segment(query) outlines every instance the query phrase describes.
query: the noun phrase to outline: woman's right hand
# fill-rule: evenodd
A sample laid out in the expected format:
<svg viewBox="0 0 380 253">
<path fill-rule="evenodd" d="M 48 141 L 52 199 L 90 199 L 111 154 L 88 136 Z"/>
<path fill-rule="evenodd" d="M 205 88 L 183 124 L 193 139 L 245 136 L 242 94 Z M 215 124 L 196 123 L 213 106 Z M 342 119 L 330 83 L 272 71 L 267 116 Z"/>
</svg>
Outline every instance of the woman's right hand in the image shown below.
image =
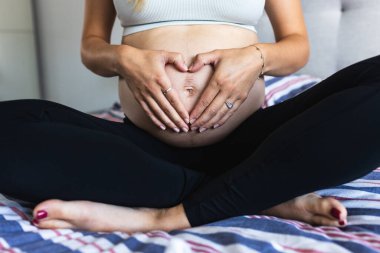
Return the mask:
<svg viewBox="0 0 380 253">
<path fill-rule="evenodd" d="M 188 69 L 182 55 L 178 53 L 153 50 L 143 50 L 129 46 L 121 45 L 118 51 L 118 61 L 117 72 L 125 79 L 135 98 L 152 121 L 159 127 L 164 130 L 168 127 L 172 128 L 176 132 L 180 132 L 180 129 L 185 132 L 189 132 L 189 114 L 180 100 L 176 90 L 173 88 L 165 94 L 162 92 L 173 86 L 172 85 L 166 73 L 165 68 L 165 64 L 173 64 L 180 72 L 187 72 Z"/>
</svg>

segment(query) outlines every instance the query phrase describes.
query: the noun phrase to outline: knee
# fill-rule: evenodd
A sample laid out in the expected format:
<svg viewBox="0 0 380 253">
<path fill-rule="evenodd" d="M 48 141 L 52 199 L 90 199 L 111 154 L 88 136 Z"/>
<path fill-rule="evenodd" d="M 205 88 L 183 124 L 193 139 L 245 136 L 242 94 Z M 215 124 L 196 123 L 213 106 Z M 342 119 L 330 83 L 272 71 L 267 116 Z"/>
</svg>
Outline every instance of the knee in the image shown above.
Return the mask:
<svg viewBox="0 0 380 253">
<path fill-rule="evenodd" d="M 379 65 L 380 65 L 380 55 L 376 55 L 378 56 L 375 56 L 371 58 L 367 59 L 374 64 Z"/>
<path fill-rule="evenodd" d="M 0 108 L 6 108 L 4 107 L 11 108 L 22 109 L 35 108 L 39 108 L 50 107 L 56 105 L 57 103 L 48 100 L 36 99 L 17 99 L 15 100 L 1 101 L 0 104 Z"/>
<path fill-rule="evenodd" d="M 358 63 L 357 63 L 359 71 L 358 76 L 360 76 L 358 85 L 361 86 L 369 86 L 373 87 L 380 88 L 380 55 L 378 55 L 371 58 L 369 58 Z"/>
<path fill-rule="evenodd" d="M 53 107 L 58 105 L 57 103 L 50 101 L 38 99 L 21 99 L 17 100 L 13 100 L 5 101 L 0 102 L 0 112 L 2 116 L 2 121 L 7 119 L 12 120 L 33 119 L 37 119 L 41 113 L 44 109 Z"/>
</svg>

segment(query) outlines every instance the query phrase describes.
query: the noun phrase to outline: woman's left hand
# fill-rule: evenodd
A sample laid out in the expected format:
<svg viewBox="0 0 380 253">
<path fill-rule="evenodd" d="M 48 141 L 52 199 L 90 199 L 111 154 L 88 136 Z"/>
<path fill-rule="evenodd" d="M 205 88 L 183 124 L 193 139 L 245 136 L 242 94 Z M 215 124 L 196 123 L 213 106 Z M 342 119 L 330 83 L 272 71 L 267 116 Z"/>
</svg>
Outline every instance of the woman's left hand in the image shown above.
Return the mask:
<svg viewBox="0 0 380 253">
<path fill-rule="evenodd" d="M 209 64 L 213 66 L 215 71 L 203 93 L 190 115 L 191 130 L 195 130 L 199 128 L 199 133 L 211 128 L 216 128 L 224 124 L 240 106 L 244 102 L 255 82 L 258 78 L 261 72 L 263 63 L 260 52 L 253 45 L 243 48 L 215 50 L 207 53 L 198 54 L 188 72 L 196 72 L 204 66 Z M 227 107 L 228 102 L 233 104 L 232 108 Z"/>
</svg>

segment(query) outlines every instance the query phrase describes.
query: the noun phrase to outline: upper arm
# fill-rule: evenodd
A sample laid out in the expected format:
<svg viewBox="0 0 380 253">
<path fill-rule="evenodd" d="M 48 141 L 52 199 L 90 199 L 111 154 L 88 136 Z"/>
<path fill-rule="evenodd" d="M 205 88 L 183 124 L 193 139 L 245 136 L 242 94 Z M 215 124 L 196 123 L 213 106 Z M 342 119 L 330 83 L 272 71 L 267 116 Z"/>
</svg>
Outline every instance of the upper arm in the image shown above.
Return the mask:
<svg viewBox="0 0 380 253">
<path fill-rule="evenodd" d="M 116 15 L 116 11 L 112 0 L 85 0 L 85 13 L 83 29 L 82 38 L 82 43 L 88 38 L 93 37 L 97 37 L 102 39 L 107 42 L 110 42 L 110 40 L 112 29 L 115 19 Z"/>
<path fill-rule="evenodd" d="M 305 37 L 307 40 L 307 32 L 302 10 L 301 0 L 266 0 L 265 9 L 272 24 L 276 39 L 278 41 L 290 35 L 295 34 Z"/>
</svg>

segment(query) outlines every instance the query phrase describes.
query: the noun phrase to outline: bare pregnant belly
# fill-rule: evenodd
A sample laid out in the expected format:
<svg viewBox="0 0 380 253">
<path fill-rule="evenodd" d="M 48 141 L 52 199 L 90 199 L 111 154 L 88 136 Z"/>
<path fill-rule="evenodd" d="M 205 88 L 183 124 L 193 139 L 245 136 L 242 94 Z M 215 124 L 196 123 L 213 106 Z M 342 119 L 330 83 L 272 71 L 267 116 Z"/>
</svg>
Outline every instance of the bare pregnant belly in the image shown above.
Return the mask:
<svg viewBox="0 0 380 253">
<path fill-rule="evenodd" d="M 123 43 L 142 49 L 163 50 L 181 53 L 185 58 L 186 63 L 189 65 L 197 54 L 211 51 L 215 49 L 240 48 L 257 43 L 257 39 L 256 34 L 246 29 L 234 27 L 226 25 L 197 25 L 193 26 L 180 26 L 159 28 L 127 36 L 123 38 Z M 253 113 L 260 108 L 264 100 L 264 82 L 258 79 L 254 84 L 246 100 L 233 115 L 229 118 L 225 124 L 216 129 L 210 129 L 202 133 L 193 131 L 177 133 L 169 129 L 164 131 L 155 126 L 135 99 L 128 86 L 125 80 L 120 79 L 119 84 L 119 96 L 121 103 L 122 109 L 129 119 L 136 125 L 162 141 L 171 145 L 181 147 L 193 147 L 209 145 L 221 140 L 234 130 L 240 124 Z M 207 85 L 209 80 L 213 73 L 213 68 L 209 65 L 204 66 L 201 70 L 195 73 L 185 73 L 177 71 L 172 65 L 167 65 L 166 70 L 173 87 L 178 93 L 181 100 L 185 107 L 190 113 L 196 103 Z"/>
</svg>

